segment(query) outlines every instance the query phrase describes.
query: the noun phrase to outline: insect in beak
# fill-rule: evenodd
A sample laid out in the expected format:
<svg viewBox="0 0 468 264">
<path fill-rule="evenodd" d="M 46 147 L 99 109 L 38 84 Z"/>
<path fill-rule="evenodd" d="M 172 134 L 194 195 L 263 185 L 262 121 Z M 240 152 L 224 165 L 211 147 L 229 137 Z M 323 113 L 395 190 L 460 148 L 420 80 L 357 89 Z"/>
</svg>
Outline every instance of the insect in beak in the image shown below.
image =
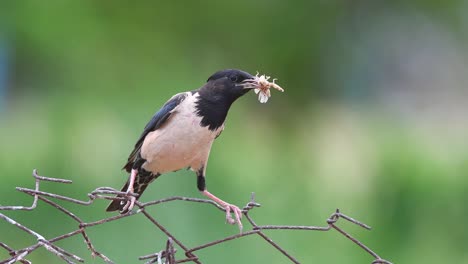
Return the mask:
<svg viewBox="0 0 468 264">
<path fill-rule="evenodd" d="M 279 91 L 284 92 L 284 91 L 285 90 L 275 83 L 276 79 L 273 79 L 271 83 L 269 80 L 271 76 L 261 75 L 257 73 L 255 77 L 252 79 L 243 80 L 242 85 L 245 89 L 254 89 L 255 93 L 258 94 L 258 98 L 261 103 L 266 103 L 271 95 L 270 88 L 273 88 Z"/>
</svg>

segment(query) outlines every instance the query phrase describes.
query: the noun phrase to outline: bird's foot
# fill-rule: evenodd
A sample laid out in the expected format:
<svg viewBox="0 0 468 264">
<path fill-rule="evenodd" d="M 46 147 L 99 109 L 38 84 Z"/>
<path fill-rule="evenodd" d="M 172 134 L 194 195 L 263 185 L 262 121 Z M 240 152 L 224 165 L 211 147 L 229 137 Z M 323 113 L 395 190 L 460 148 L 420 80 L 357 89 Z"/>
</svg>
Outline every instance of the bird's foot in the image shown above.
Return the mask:
<svg viewBox="0 0 468 264">
<path fill-rule="evenodd" d="M 126 201 L 122 201 L 121 204 L 125 203 L 125 204 L 122 208 L 120 212 L 122 214 L 126 213 L 132 210 L 134 206 L 136 199 L 136 197 L 131 195 L 128 192 L 127 194 L 128 200 Z"/>
<path fill-rule="evenodd" d="M 130 177 L 129 176 L 128 187 L 126 193 L 127 200 L 125 205 L 122 208 L 120 212 L 122 214 L 126 213 L 132 210 L 134 206 L 136 199 L 136 198 L 137 197 L 133 196 L 135 179 L 138 174 L 138 170 L 134 169 L 132 169 Z M 122 206 L 125 201 L 122 201 L 121 204 Z"/>
<path fill-rule="evenodd" d="M 226 215 L 226 222 L 232 225 L 237 224 L 239 228 L 240 232 L 242 232 L 243 226 L 241 221 L 242 215 L 242 210 L 238 207 L 234 205 L 226 203 L 224 206 L 225 207 Z M 234 218 L 232 217 L 231 212 L 234 214 Z"/>
<path fill-rule="evenodd" d="M 224 207 L 226 214 L 226 222 L 233 225 L 237 223 L 238 226 L 241 233 L 242 233 L 243 226 L 241 222 L 242 214 L 242 210 L 238 207 L 234 205 L 228 203 L 224 201 L 212 194 L 206 190 L 205 190 L 201 192 L 201 193 L 223 207 Z M 234 214 L 234 218 L 232 217 L 231 212 Z"/>
</svg>

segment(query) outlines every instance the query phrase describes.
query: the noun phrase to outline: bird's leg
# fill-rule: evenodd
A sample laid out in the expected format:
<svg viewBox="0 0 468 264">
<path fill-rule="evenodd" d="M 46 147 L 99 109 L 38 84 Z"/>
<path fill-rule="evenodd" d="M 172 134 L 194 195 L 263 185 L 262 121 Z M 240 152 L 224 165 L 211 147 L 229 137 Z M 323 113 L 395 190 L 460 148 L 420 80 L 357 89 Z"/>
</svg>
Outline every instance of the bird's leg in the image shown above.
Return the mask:
<svg viewBox="0 0 468 264">
<path fill-rule="evenodd" d="M 228 203 L 222 200 L 209 192 L 205 189 L 205 190 L 201 191 L 202 194 L 220 205 L 225 208 L 226 214 L 226 221 L 230 224 L 235 224 L 237 223 L 241 232 L 242 232 L 243 226 L 241 222 L 242 214 L 242 210 L 238 207 L 234 205 Z M 235 218 L 234 220 L 231 215 L 231 210 L 234 214 Z"/>
<path fill-rule="evenodd" d="M 207 191 L 206 186 L 205 179 L 204 174 L 205 176 L 205 167 L 202 167 L 196 172 L 197 176 L 197 187 L 198 189 L 202 194 L 215 202 L 225 208 L 226 214 L 226 221 L 230 224 L 235 224 L 237 223 L 240 230 L 240 232 L 242 232 L 243 226 L 241 222 L 242 215 L 242 211 L 236 206 L 228 203 L 224 201 Z M 231 210 L 234 214 L 235 218 L 234 220 L 231 215 Z"/>
<path fill-rule="evenodd" d="M 121 212 L 124 212 L 131 211 L 135 203 L 136 199 L 136 197 L 132 195 L 129 195 L 129 194 L 134 192 L 134 190 L 133 188 L 136 177 L 138 173 L 138 170 L 134 169 L 132 169 L 131 172 L 129 179 L 129 183 L 126 193 L 127 191 L 127 197 L 128 199 L 125 205 L 122 209 Z"/>
</svg>

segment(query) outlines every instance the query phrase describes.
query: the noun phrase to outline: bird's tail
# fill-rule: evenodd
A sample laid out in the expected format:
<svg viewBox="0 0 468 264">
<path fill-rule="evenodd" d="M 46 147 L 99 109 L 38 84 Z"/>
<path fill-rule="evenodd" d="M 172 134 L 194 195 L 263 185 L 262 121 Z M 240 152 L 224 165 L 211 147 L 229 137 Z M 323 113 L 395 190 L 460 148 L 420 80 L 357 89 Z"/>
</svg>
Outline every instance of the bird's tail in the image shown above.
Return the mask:
<svg viewBox="0 0 468 264">
<path fill-rule="evenodd" d="M 138 200 L 149 184 L 151 182 L 140 182 L 136 179 L 133 186 L 135 194 L 136 193 L 140 195 L 139 196 L 135 198 Z M 123 207 L 125 206 L 126 202 L 125 200 L 113 200 L 109 205 L 106 210 L 106 211 L 110 212 L 111 211 L 118 211 L 116 210 L 122 211 Z M 126 192 L 128 188 L 129 182 L 128 180 L 124 186 L 123 186 L 121 190 L 122 192 Z M 124 197 L 121 195 L 117 195 L 117 197 Z M 126 212 L 122 212 L 120 213 L 124 213 Z"/>
</svg>

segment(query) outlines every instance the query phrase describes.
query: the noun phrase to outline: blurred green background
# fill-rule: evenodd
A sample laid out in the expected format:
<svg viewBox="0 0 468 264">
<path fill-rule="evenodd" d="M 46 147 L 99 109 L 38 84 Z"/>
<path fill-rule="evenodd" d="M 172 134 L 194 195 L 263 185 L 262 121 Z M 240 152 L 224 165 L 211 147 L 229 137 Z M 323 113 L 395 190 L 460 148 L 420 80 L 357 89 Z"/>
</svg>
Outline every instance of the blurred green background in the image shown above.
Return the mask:
<svg viewBox="0 0 468 264">
<path fill-rule="evenodd" d="M 263 206 L 251 213 L 258 224 L 322 225 L 335 208 L 372 226 L 371 232 L 343 223 L 345 228 L 383 257 L 396 263 L 468 263 L 468 177 L 468 88 L 468 32 L 468 1 L 269 1 L 147 1 L 143 2 L 77 1 L 1 1 L 0 11 L 0 205 L 30 205 L 31 198 L 14 190 L 16 186 L 33 187 L 32 169 L 36 167 L 41 175 L 74 180 L 73 186 L 44 183 L 43 190 L 85 199 L 88 192 L 99 186 L 121 187 L 127 176 L 121 168 L 146 123 L 160 106 L 175 93 L 200 87 L 213 72 L 227 67 L 273 75 L 285 89 L 283 95 L 273 90 L 270 102 L 261 106 L 252 92 L 236 102 L 230 112 L 224 133 L 214 144 L 207 172 L 209 190 L 234 204 L 245 205 L 252 191 Z M 166 237 L 140 215 L 91 229 L 90 234 L 97 248 L 118 263 L 139 263 L 136 257 L 158 251 L 165 245 Z M 186 244 L 192 246 L 237 233 L 237 227 L 224 224 L 224 214 L 206 205 L 176 203 L 151 208 L 151 213 Z M 303 263 L 370 263 L 372 258 L 336 232 L 271 231 L 271 237 Z M 258 237 L 248 237 L 201 251 L 199 255 L 207 263 L 288 263 L 287 259 Z M 49 238 L 76 229 L 76 224 L 41 202 L 33 212 L 2 212 Z M 194 174 L 186 170 L 159 177 L 141 198 L 147 201 L 175 195 L 199 197 Z M 35 243 L 31 237 L 2 221 L 0 225 L 0 240 L 17 249 Z M 87 222 L 112 215 L 104 211 L 107 202 L 99 201 L 88 209 L 63 203 Z M 104 263 L 91 257 L 80 236 L 57 243 L 91 263 Z M 29 256 L 35 263 L 62 263 L 54 256 L 42 248 Z M 0 259 L 8 258 L 6 252 L 0 249 Z"/>
</svg>

